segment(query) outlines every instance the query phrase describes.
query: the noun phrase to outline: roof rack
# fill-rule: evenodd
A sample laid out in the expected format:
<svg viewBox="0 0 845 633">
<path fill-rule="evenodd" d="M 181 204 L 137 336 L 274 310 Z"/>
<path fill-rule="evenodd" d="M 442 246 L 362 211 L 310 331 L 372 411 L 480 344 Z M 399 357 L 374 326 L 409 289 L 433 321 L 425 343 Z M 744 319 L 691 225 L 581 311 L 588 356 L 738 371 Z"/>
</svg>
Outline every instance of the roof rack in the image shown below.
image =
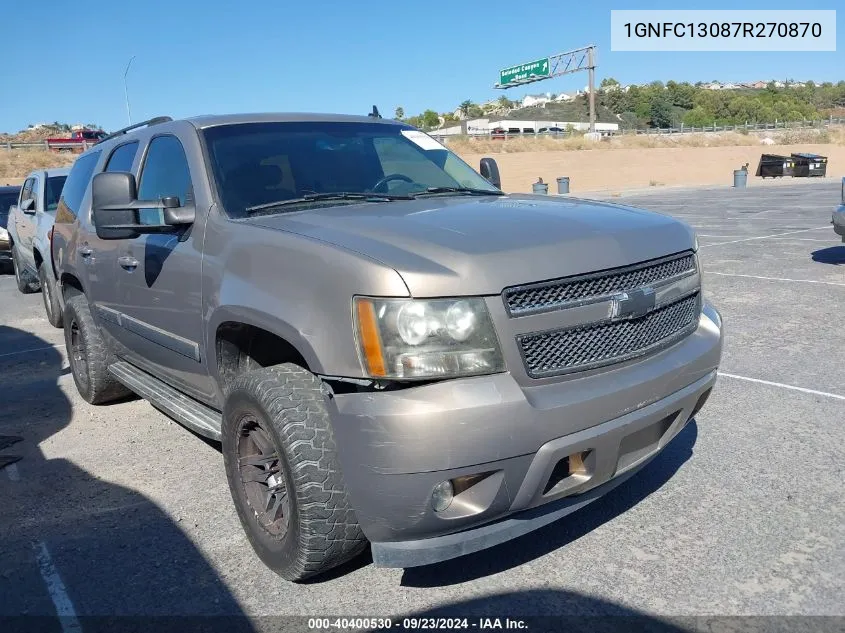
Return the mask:
<svg viewBox="0 0 845 633">
<path fill-rule="evenodd" d="M 128 132 L 145 126 L 149 126 L 172 121 L 173 119 L 168 116 L 159 116 L 123 128 L 111 133 L 98 141 L 101 143 L 105 141 L 127 133 Z"/>
</svg>

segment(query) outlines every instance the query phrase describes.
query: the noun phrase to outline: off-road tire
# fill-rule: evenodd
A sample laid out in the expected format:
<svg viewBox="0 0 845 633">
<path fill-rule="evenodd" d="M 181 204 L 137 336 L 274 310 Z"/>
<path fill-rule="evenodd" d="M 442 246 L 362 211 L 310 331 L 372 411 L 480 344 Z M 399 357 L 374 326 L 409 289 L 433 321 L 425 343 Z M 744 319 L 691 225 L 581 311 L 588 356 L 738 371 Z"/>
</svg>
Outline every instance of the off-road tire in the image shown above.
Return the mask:
<svg viewBox="0 0 845 633">
<path fill-rule="evenodd" d="M 127 396 L 132 393 L 108 372 L 108 366 L 115 361 L 92 317 L 87 299 L 84 295 L 74 295 L 66 301 L 63 317 L 65 342 L 72 373 L 77 390 L 86 402 L 93 404 L 102 404 Z"/>
<path fill-rule="evenodd" d="M 29 294 L 37 292 L 40 287 L 38 281 L 31 278 L 29 274 L 24 269 L 23 271 L 18 263 L 17 246 L 13 244 L 12 247 L 12 263 L 13 273 L 15 277 L 17 287 L 20 292 L 24 294 Z"/>
<path fill-rule="evenodd" d="M 255 552 L 266 565 L 287 580 L 298 581 L 323 573 L 353 558 L 365 549 L 367 542 L 359 526 L 346 491 L 338 461 L 336 445 L 320 379 L 301 367 L 291 364 L 283 364 L 247 372 L 235 379 L 225 403 L 222 427 L 223 456 L 230 489 L 241 523 Z M 286 532 L 281 536 L 274 535 L 259 522 L 259 517 L 249 502 L 240 468 L 238 445 L 244 433 L 244 420 L 254 420 L 273 440 L 285 481 L 288 507 Z"/>
<path fill-rule="evenodd" d="M 39 279 L 42 292 L 42 296 L 48 321 L 51 325 L 57 328 L 62 328 L 63 322 L 63 316 L 61 307 L 58 296 L 58 288 L 55 279 L 48 270 L 49 263 L 43 262 L 39 268 Z"/>
</svg>

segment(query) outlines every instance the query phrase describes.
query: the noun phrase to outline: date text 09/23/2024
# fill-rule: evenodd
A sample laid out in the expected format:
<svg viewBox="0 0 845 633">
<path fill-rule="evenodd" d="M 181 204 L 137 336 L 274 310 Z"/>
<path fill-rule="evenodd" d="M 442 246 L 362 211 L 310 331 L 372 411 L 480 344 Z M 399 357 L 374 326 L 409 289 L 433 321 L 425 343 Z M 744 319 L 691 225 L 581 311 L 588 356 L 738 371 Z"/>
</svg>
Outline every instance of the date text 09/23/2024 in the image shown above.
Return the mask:
<svg viewBox="0 0 845 633">
<path fill-rule="evenodd" d="M 432 630 L 524 630 L 529 627 L 525 620 L 514 618 L 481 617 L 473 618 L 415 617 L 407 617 L 395 620 L 388 618 L 367 618 L 356 617 L 352 618 L 308 618 L 308 629 L 317 631 L 328 630 Z"/>
</svg>

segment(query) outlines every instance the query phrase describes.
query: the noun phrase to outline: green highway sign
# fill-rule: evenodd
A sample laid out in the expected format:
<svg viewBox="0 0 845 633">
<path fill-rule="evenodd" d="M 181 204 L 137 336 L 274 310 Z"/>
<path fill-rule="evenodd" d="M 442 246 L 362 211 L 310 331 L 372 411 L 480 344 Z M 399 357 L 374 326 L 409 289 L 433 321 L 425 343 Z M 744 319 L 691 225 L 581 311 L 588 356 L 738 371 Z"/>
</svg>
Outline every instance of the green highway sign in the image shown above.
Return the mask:
<svg viewBox="0 0 845 633">
<path fill-rule="evenodd" d="M 550 70 L 549 57 L 508 68 L 500 71 L 500 85 L 503 85 L 535 78 L 542 78 L 551 76 Z"/>
</svg>

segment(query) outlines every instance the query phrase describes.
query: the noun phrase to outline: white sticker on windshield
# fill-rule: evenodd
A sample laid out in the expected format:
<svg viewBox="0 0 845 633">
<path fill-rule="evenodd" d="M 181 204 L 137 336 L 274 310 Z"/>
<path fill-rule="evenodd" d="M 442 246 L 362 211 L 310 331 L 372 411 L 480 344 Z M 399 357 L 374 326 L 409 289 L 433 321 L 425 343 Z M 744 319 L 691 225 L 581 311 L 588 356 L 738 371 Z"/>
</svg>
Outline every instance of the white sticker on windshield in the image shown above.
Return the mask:
<svg viewBox="0 0 845 633">
<path fill-rule="evenodd" d="M 441 150 L 446 148 L 443 146 L 434 139 L 422 132 L 415 130 L 402 130 L 401 134 L 416 144 L 424 150 Z"/>
</svg>

